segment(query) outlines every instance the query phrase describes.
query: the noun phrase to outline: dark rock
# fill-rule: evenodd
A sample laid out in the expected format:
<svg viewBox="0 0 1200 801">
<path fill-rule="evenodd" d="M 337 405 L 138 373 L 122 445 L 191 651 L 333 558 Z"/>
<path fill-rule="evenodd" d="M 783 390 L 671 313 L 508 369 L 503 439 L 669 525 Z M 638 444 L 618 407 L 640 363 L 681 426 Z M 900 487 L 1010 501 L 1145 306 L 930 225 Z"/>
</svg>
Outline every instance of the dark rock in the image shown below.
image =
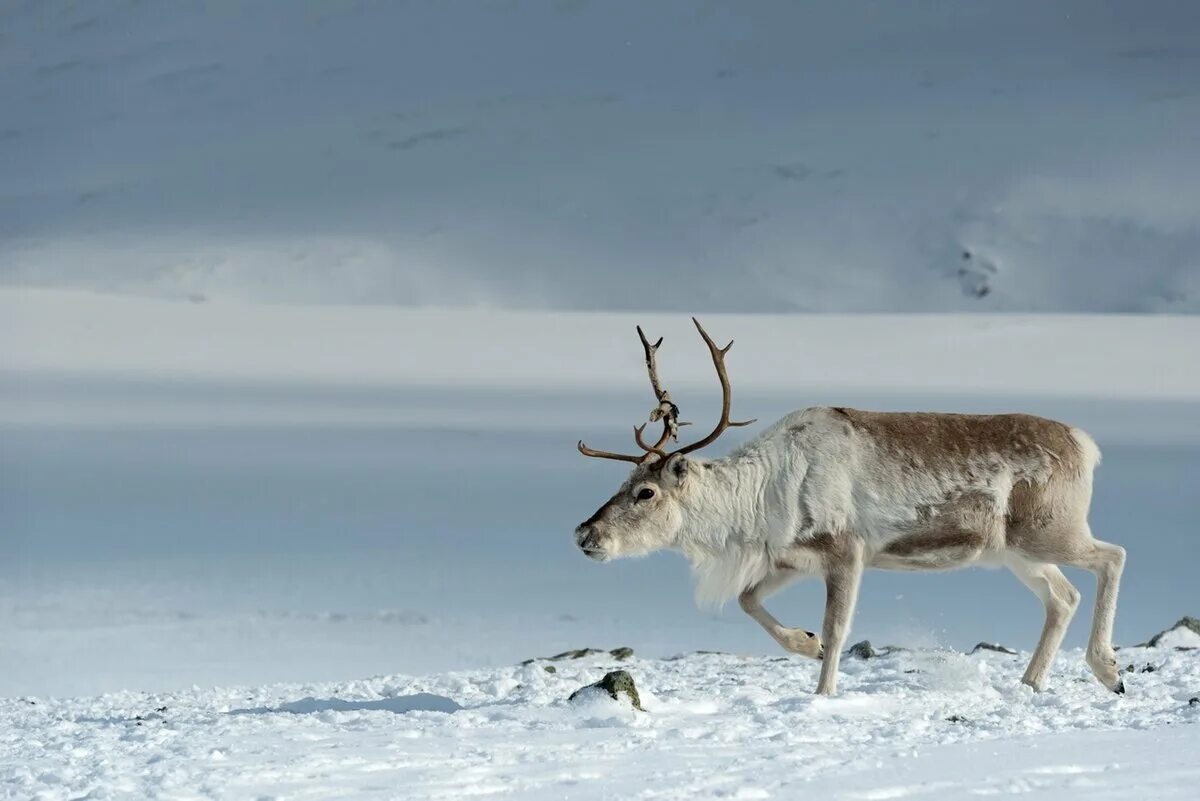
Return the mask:
<svg viewBox="0 0 1200 801">
<path fill-rule="evenodd" d="M 557 668 L 552 665 L 542 666 L 545 672 L 553 674 L 557 672 Z"/>
<path fill-rule="evenodd" d="M 1020 652 L 996 643 L 978 642 L 971 650 L 968 654 L 974 654 L 982 650 L 986 650 L 1011 655 L 1018 655 Z"/>
<path fill-rule="evenodd" d="M 879 655 L 874 649 L 868 640 L 863 640 L 851 646 L 847 653 L 849 656 L 853 656 L 864 660 L 873 658 Z"/>
<path fill-rule="evenodd" d="M 591 648 L 584 648 L 565 651 L 548 658 L 551 661 L 557 661 L 569 659 L 577 659 L 596 654 L 602 653 L 601 649 Z"/>
<path fill-rule="evenodd" d="M 607 673 L 600 681 L 577 690 L 570 695 L 568 700 L 572 701 L 585 692 L 592 689 L 601 690 L 615 700 L 619 700 L 620 694 L 625 694 L 631 702 L 634 708 L 640 711 L 644 711 L 633 678 L 627 671 L 619 670 Z"/>
<path fill-rule="evenodd" d="M 549 657 L 540 657 L 523 660 L 520 665 L 528 665 L 540 660 L 555 661 L 560 661 L 570 659 L 577 659 L 605 652 L 600 649 L 594 648 L 582 648 L 580 649 L 574 649 L 562 652 Z M 623 649 L 618 648 L 613 651 L 620 651 Z"/>
<path fill-rule="evenodd" d="M 900 651 L 904 651 L 908 649 L 897 646 L 888 645 L 875 649 L 868 640 L 863 640 L 851 646 L 846 653 L 847 655 L 863 659 L 869 659 L 877 657 L 884 656 Z"/>
<path fill-rule="evenodd" d="M 629 659 L 634 655 L 633 649 L 629 647 L 619 647 L 609 651 L 609 655 L 618 660 L 623 661 Z"/>
<path fill-rule="evenodd" d="M 1152 664 L 1147 664 L 1141 668 L 1138 672 L 1143 673 L 1152 673 L 1157 671 L 1158 667 Z"/>
<path fill-rule="evenodd" d="M 1146 643 L 1142 643 L 1139 647 L 1157 647 L 1164 635 L 1181 627 L 1186 628 L 1200 636 L 1200 619 L 1189 616 L 1184 616 L 1172 626 L 1150 638 Z"/>
<path fill-rule="evenodd" d="M 970 723 L 969 719 L 963 716 L 957 714 L 953 714 L 945 718 L 946 722 L 957 723 Z"/>
<path fill-rule="evenodd" d="M 1189 698 L 1188 705 L 1191 706 L 1195 706 L 1200 705 L 1200 696 L 1196 697 Z"/>
</svg>

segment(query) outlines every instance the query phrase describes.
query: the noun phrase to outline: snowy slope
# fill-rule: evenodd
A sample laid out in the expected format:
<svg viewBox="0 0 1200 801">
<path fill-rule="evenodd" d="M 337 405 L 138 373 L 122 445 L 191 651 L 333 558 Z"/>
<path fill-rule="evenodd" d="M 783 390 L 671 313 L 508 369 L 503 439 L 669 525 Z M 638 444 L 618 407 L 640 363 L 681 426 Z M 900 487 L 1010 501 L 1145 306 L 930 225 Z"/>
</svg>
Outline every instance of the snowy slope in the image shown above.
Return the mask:
<svg viewBox="0 0 1200 801">
<path fill-rule="evenodd" d="M 1190 3 L 997 2 L 643 3 L 638 0 L 498 3 L 144 3 L 98 0 L 89 3 L 15 2 L 0 6 L 0 280 L 5 285 L 77 287 L 159 296 L 298 302 L 700 311 L 1200 311 L 1200 170 L 1199 11 Z"/>
<path fill-rule="evenodd" d="M 1188 703 L 1200 687 L 1199 651 L 1125 649 L 1118 656 L 1141 672 L 1127 674 L 1128 695 L 1116 697 L 1093 682 L 1078 650 L 1061 654 L 1047 692 L 1037 695 L 1017 683 L 1027 655 L 908 650 L 868 661 L 847 659 L 843 694 L 833 699 L 812 696 L 818 665 L 798 659 L 694 654 L 671 660 L 615 660 L 608 656 L 416 677 L 395 675 L 335 683 L 190 690 L 164 694 L 125 692 L 93 698 L 16 698 L 0 700 L 0 797 L 16 799 L 274 798 L 439 799 L 481 796 L 527 799 L 825 798 L 832 799 L 956 798 L 1011 794 L 1050 799 L 1192 799 L 1200 776 L 1200 703 Z M 644 713 L 600 694 L 568 703 L 571 692 L 616 667 L 630 671 L 638 685 Z"/>
</svg>

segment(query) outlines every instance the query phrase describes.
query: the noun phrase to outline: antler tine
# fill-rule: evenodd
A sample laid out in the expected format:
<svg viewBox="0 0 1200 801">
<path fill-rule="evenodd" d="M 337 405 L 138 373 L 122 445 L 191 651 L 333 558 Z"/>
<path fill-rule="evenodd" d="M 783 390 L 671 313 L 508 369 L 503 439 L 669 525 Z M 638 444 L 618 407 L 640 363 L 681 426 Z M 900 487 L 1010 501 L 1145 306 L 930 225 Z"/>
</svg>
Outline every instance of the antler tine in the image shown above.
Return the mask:
<svg viewBox="0 0 1200 801">
<path fill-rule="evenodd" d="M 719 348 L 694 316 L 693 322 L 709 349 L 722 389 L 722 411 L 720 420 L 710 434 L 698 441 L 674 451 L 675 454 L 687 454 L 707 446 L 717 439 L 727 428 L 744 426 L 754 423 L 756 419 L 745 421 L 731 421 L 729 417 L 731 408 L 731 387 L 724 361 L 724 357 L 734 345 L 732 340 L 723 348 Z"/>
<path fill-rule="evenodd" d="M 658 442 L 653 446 L 646 444 L 643 438 L 643 434 L 648 423 L 643 423 L 642 425 L 634 427 L 634 435 L 636 444 L 649 454 L 653 453 L 664 459 L 666 458 L 667 454 L 662 448 L 666 441 L 670 435 L 669 429 L 664 423 L 664 431 Z"/>
<path fill-rule="evenodd" d="M 655 355 L 656 352 L 663 342 L 662 336 L 651 346 L 640 325 L 637 325 L 636 329 L 643 346 L 645 354 L 645 359 L 653 392 L 654 392 L 656 399 L 660 399 L 664 393 L 660 385 L 656 370 Z"/>
<path fill-rule="evenodd" d="M 661 452 L 662 447 L 669 439 L 677 438 L 679 425 L 687 425 L 678 420 L 678 408 L 671 399 L 668 391 L 662 387 L 657 371 L 656 352 L 663 342 L 662 336 L 652 345 L 646 337 L 642 328 L 637 325 L 637 332 L 644 348 L 645 361 L 650 381 L 657 403 L 649 416 L 650 422 L 663 421 L 663 432 L 654 448 L 647 447 L 638 436 L 638 445 L 649 452 Z"/>
<path fill-rule="evenodd" d="M 589 447 L 580 439 L 577 444 L 577 448 L 581 454 L 589 457 L 609 459 L 636 463 L 640 463 L 645 460 L 646 455 L 628 455 L 596 450 Z"/>
</svg>

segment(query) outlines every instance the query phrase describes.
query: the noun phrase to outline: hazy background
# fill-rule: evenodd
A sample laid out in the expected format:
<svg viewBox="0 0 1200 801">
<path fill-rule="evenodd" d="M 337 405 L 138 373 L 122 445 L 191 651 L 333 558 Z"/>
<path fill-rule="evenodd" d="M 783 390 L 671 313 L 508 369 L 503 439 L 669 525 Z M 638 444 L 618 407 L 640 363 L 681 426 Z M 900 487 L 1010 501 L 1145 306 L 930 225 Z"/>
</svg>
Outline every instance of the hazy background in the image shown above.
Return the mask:
<svg viewBox="0 0 1200 801">
<path fill-rule="evenodd" d="M 0 7 L 0 281 L 8 285 L 76 286 L 173 298 L 680 311 L 896 311 L 986 310 L 1196 312 L 1200 305 L 1200 8 L 1191 2 L 760 2 L 349 2 L 7 2 Z"/>
<path fill-rule="evenodd" d="M 739 414 L 764 421 L 812 403 L 987 412 L 1018 409 L 1067 419 L 1092 431 L 1104 449 L 1092 525 L 1131 552 L 1116 629 L 1119 642 L 1138 642 L 1197 607 L 1195 499 L 1200 493 L 1200 322 L 1200 285 L 1200 8 L 1193 3 L 252 2 L 0 2 L 0 695 L 345 678 L 504 663 L 574 647 L 631 645 L 653 656 L 700 648 L 776 653 L 773 642 L 739 612 L 695 609 L 683 560 L 671 555 L 598 566 L 575 551 L 569 534 L 621 481 L 621 467 L 579 457 L 574 440 L 620 450 L 650 407 L 633 322 L 668 336 L 662 372 L 687 417 L 703 422 L 716 411 L 716 387 L 685 314 L 701 313 L 715 337 L 739 339 L 730 361 Z M 1039 602 L 1005 571 L 972 571 L 940 576 L 869 575 L 854 634 L 907 644 L 967 647 L 984 638 L 1032 648 L 1042 620 Z M 823 591 L 808 581 L 770 604 L 787 624 L 818 628 Z M 1076 621 L 1067 644 L 1082 644 L 1088 624 Z M 1091 601 L 1092 577 L 1072 572 L 1087 600 Z"/>
</svg>

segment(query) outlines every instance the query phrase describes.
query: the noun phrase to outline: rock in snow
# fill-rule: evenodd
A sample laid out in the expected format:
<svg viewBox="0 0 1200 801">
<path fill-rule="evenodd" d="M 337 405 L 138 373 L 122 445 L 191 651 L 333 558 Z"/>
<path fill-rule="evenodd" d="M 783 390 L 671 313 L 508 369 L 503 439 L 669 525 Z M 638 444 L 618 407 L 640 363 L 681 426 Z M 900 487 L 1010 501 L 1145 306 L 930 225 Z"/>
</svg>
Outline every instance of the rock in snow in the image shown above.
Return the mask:
<svg viewBox="0 0 1200 801">
<path fill-rule="evenodd" d="M 553 661 L 574 660 L 606 653 L 613 658 L 619 661 L 624 661 L 634 656 L 633 648 L 622 646 L 606 651 L 602 649 L 588 647 L 564 651 L 549 657 L 537 657 L 524 660 L 519 664 L 524 665 L 532 664 L 537 661 Z"/>
<path fill-rule="evenodd" d="M 632 676 L 624 669 L 607 673 L 601 680 L 593 684 L 583 687 L 571 694 L 569 700 L 575 700 L 591 691 L 603 691 L 615 700 L 619 700 L 622 693 L 628 698 L 635 709 L 645 712 Z"/>
<path fill-rule="evenodd" d="M 869 640 L 863 640 L 851 646 L 847 652 L 848 655 L 862 659 L 870 659 L 876 657 L 877 653 L 873 648 Z"/>
<path fill-rule="evenodd" d="M 875 649 L 872 645 L 869 640 L 863 640 L 851 646 L 846 652 L 848 656 L 856 657 L 865 660 L 887 655 L 907 649 L 897 646 L 890 645 Z"/>
<path fill-rule="evenodd" d="M 996 643 L 978 642 L 971 650 L 968 654 L 974 654 L 982 650 L 992 651 L 1012 655 L 1018 655 L 1018 651 Z"/>
</svg>

